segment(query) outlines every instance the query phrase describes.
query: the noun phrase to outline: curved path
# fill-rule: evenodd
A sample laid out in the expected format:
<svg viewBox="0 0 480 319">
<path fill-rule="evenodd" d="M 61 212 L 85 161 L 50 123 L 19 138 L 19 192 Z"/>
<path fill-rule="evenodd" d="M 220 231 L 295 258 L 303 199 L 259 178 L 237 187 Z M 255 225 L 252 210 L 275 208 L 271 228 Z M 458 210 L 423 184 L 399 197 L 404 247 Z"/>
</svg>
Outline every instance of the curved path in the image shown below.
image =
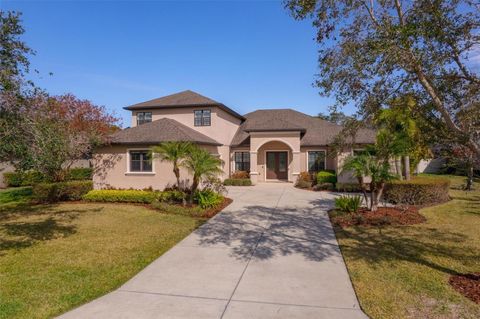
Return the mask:
<svg viewBox="0 0 480 319">
<path fill-rule="evenodd" d="M 326 192 L 312 192 L 295 189 L 291 184 L 271 183 L 248 187 L 230 187 L 228 196 L 235 200 L 232 204 L 151 264 L 117 290 L 65 314 L 60 318 L 313 318 L 367 318 L 360 309 L 326 211 L 333 203 L 333 194 Z"/>
</svg>

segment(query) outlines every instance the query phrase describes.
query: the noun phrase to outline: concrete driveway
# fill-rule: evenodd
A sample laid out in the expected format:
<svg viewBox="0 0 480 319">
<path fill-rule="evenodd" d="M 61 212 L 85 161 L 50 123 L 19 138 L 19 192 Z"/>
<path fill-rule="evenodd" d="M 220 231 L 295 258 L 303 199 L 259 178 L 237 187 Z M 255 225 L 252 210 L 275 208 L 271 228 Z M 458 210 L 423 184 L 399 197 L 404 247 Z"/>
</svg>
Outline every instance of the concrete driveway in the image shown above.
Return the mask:
<svg viewBox="0 0 480 319">
<path fill-rule="evenodd" d="M 146 268 L 116 291 L 65 314 L 60 318 L 367 318 L 360 309 L 326 212 L 333 203 L 333 195 L 325 192 L 312 192 L 295 189 L 291 184 L 273 183 L 247 187 L 230 187 L 228 196 L 235 200 L 232 204 Z"/>
</svg>

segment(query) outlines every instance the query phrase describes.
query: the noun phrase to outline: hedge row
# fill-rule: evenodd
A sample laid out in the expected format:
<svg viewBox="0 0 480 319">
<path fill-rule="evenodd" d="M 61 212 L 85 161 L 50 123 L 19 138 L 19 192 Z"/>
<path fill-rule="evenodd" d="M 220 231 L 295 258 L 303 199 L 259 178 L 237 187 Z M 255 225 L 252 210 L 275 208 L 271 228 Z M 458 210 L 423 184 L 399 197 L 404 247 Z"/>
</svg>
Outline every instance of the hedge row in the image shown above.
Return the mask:
<svg viewBox="0 0 480 319">
<path fill-rule="evenodd" d="M 5 184 L 10 187 L 31 186 L 40 183 L 52 182 L 49 176 L 46 176 L 39 172 L 31 170 L 32 171 L 18 172 L 9 172 L 4 174 Z M 93 171 L 92 168 L 73 168 L 66 172 L 65 181 L 86 180 L 91 180 Z"/>
<path fill-rule="evenodd" d="M 396 204 L 423 205 L 444 202 L 449 200 L 449 195 L 450 181 L 445 178 L 416 177 L 408 181 L 394 181 L 387 184 L 385 188 L 383 197 L 387 201 Z"/>
<path fill-rule="evenodd" d="M 38 183 L 33 186 L 32 195 L 32 199 L 37 202 L 46 203 L 51 203 L 61 201 L 67 201 L 78 200 L 82 199 L 82 196 L 86 194 L 93 189 L 93 183 L 90 181 L 68 181 L 70 182 L 50 183 Z"/>
<path fill-rule="evenodd" d="M 249 179 L 238 179 L 230 178 L 224 180 L 224 185 L 229 186 L 251 186 L 252 184 L 251 180 Z"/>
<path fill-rule="evenodd" d="M 159 197 L 159 192 L 139 190 L 92 190 L 84 195 L 83 199 L 87 201 L 102 202 L 119 202 L 142 203 L 151 203 Z"/>
</svg>

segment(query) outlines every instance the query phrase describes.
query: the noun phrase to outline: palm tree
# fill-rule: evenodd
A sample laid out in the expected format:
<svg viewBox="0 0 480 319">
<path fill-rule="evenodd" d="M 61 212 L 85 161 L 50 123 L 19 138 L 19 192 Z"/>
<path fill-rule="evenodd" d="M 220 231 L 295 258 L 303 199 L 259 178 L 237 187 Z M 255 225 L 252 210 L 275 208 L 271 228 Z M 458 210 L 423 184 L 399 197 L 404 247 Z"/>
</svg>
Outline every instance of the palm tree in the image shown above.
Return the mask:
<svg viewBox="0 0 480 319">
<path fill-rule="evenodd" d="M 377 158 L 373 158 L 368 163 L 371 180 L 370 185 L 371 196 L 370 207 L 370 211 L 377 211 L 379 202 L 382 196 L 386 182 L 396 178 L 396 176 L 390 173 L 390 165 L 388 160 L 382 160 Z"/>
<path fill-rule="evenodd" d="M 204 178 L 211 177 L 219 174 L 223 172 L 220 167 L 222 163 L 220 159 L 215 156 L 210 154 L 207 150 L 199 148 L 198 146 L 193 146 L 190 150 L 189 154 L 185 160 L 183 164 L 193 175 L 193 180 L 190 192 L 190 203 L 192 203 L 194 195 L 199 185 L 200 181 Z"/>
<path fill-rule="evenodd" d="M 157 146 L 151 148 L 151 152 L 157 156 L 163 161 L 172 162 L 173 166 L 173 171 L 175 175 L 177 182 L 177 188 L 180 189 L 180 168 L 189 154 L 191 149 L 194 148 L 190 142 L 174 141 L 170 142 L 164 142 Z"/>
<path fill-rule="evenodd" d="M 365 154 L 355 156 L 353 155 L 346 158 L 343 164 L 342 168 L 341 173 L 347 172 L 351 172 L 355 178 L 357 178 L 359 184 L 360 184 L 364 197 L 366 206 L 368 203 L 368 199 L 366 185 L 364 182 L 365 177 L 370 175 L 368 161 L 369 163 L 371 155 Z"/>
</svg>

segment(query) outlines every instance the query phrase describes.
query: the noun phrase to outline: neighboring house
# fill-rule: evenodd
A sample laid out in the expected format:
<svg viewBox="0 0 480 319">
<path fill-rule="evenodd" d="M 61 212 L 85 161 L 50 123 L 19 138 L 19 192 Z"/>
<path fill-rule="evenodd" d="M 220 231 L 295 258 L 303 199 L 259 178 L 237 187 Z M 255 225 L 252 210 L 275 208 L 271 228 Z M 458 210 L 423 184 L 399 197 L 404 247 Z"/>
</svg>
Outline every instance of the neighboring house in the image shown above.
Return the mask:
<svg viewBox="0 0 480 319">
<path fill-rule="evenodd" d="M 131 127 L 114 134 L 111 145 L 96 149 L 94 156 L 94 178 L 95 188 L 130 188 L 139 189 L 151 187 L 155 189 L 162 189 L 175 183 L 172 164 L 155 159 L 150 163 L 148 153 L 150 147 L 165 141 L 189 141 L 203 147 L 223 160 L 223 178 L 227 178 L 234 172 L 240 170 L 249 172 L 253 183 L 276 181 L 285 181 L 294 182 L 301 171 L 315 172 L 326 169 L 339 171 L 344 159 L 355 150 L 348 149 L 336 156 L 331 156 L 330 144 L 343 127 L 291 109 L 281 109 L 259 110 L 243 115 L 239 114 L 223 104 L 191 91 L 186 91 L 126 107 L 132 114 Z M 359 150 L 363 145 L 373 143 L 375 139 L 375 131 L 363 129 L 357 133 L 355 140 Z M 192 177 L 184 170 L 181 174 L 186 185 Z M 347 176 L 339 176 L 339 182 L 351 181 Z"/>
</svg>

